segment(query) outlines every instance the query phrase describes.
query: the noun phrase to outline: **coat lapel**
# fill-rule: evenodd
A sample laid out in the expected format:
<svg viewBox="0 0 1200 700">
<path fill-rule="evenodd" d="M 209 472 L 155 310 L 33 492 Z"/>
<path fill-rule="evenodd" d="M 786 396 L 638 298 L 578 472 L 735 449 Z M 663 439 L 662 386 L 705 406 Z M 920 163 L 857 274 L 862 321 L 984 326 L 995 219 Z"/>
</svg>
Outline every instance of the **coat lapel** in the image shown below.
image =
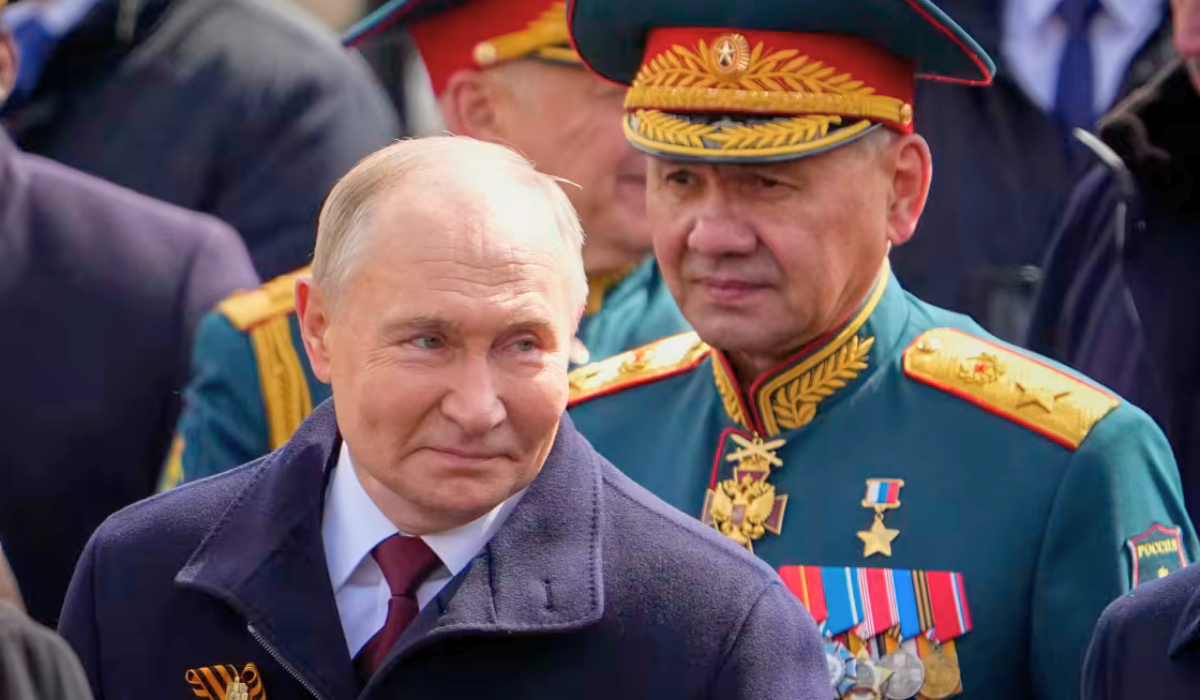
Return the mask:
<svg viewBox="0 0 1200 700">
<path fill-rule="evenodd" d="M 598 622 L 604 615 L 604 594 L 600 526 L 602 519 L 600 458 L 564 414 L 552 449 L 542 470 L 499 531 L 468 567 L 450 583 L 407 630 L 378 676 L 383 678 L 392 664 L 422 647 L 439 640 L 467 634 L 558 633 L 574 631 Z"/>
<path fill-rule="evenodd" d="M 1177 625 L 1168 646 L 1168 655 L 1173 658 L 1194 647 L 1200 639 L 1200 589 L 1196 589 L 1193 593 L 1179 616 Z"/>
<path fill-rule="evenodd" d="M 176 577 L 177 585 L 199 589 L 225 602 L 242 615 L 269 652 L 282 657 L 281 664 L 325 698 L 355 697 L 358 689 L 346 644 L 313 641 L 344 639 L 321 537 L 321 523 L 327 475 L 340 443 L 332 400 L 318 407 L 286 445 L 260 462 L 249 482 Z"/>
</svg>

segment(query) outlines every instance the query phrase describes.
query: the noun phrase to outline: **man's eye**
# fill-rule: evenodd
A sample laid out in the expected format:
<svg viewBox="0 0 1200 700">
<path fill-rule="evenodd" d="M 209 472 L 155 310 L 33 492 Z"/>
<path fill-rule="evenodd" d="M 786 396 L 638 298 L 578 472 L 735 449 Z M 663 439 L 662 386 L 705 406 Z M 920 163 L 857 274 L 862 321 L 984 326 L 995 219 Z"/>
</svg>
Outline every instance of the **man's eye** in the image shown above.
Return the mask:
<svg viewBox="0 0 1200 700">
<path fill-rule="evenodd" d="M 444 342 L 440 337 L 434 336 L 424 336 L 416 339 L 412 342 L 419 348 L 429 350 L 435 350 L 444 347 Z"/>
<path fill-rule="evenodd" d="M 768 189 L 780 186 L 784 183 L 778 180 L 766 177 L 759 176 L 756 178 L 757 184 L 760 188 Z"/>
<path fill-rule="evenodd" d="M 530 352 L 536 349 L 537 345 L 535 341 L 531 339 L 524 339 L 515 342 L 512 346 L 514 350 L 524 353 L 525 352 Z"/>
<path fill-rule="evenodd" d="M 669 173 L 665 178 L 668 183 L 679 185 L 688 185 L 694 183 L 694 177 L 691 172 L 684 170 L 679 170 Z"/>
</svg>

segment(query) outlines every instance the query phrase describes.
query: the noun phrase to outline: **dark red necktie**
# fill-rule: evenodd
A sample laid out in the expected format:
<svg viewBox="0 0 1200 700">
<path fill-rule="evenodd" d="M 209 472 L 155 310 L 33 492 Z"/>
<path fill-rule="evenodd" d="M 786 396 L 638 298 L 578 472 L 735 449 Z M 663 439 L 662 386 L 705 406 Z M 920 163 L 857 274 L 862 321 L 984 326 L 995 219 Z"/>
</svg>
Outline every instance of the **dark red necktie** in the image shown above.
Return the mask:
<svg viewBox="0 0 1200 700">
<path fill-rule="evenodd" d="M 436 554 L 418 537 L 408 537 L 393 535 L 375 547 L 372 554 L 382 570 L 391 591 L 386 620 L 383 626 L 358 654 L 354 661 L 361 679 L 367 680 L 381 665 L 405 630 L 418 615 L 420 608 L 415 594 L 421 584 L 441 563 Z"/>
</svg>

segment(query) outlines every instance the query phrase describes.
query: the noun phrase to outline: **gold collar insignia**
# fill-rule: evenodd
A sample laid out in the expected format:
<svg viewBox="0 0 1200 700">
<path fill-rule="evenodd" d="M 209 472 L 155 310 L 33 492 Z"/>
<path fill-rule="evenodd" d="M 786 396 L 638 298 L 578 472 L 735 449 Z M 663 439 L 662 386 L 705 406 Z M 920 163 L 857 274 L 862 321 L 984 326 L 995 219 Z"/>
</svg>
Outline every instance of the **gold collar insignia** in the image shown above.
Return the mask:
<svg viewBox="0 0 1200 700">
<path fill-rule="evenodd" d="M 713 369 L 717 388 L 727 413 L 734 423 L 769 438 L 786 431 L 804 427 L 814 419 L 820 404 L 846 386 L 868 367 L 868 357 L 875 341 L 874 337 L 860 335 L 860 331 L 874 312 L 882 297 L 891 276 L 886 261 L 868 299 L 847 325 L 827 340 L 800 352 L 787 363 L 757 379 L 751 391 L 752 404 L 748 405 L 738 389 L 730 367 L 722 353 L 714 353 Z"/>
</svg>

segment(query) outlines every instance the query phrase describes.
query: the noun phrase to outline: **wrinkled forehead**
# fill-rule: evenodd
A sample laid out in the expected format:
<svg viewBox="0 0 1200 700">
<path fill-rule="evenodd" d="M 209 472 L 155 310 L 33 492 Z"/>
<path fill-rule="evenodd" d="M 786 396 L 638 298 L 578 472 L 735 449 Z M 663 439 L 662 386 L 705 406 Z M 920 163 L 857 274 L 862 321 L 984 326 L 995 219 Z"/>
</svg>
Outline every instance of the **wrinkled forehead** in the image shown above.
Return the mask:
<svg viewBox="0 0 1200 700">
<path fill-rule="evenodd" d="M 554 209 L 545 196 L 522 184 L 498 179 L 487 179 L 467 185 L 442 178 L 433 178 L 385 193 L 379 200 L 373 219 L 374 235 L 382 236 L 402 249 L 413 251 L 440 251 L 484 265 L 509 263 L 551 257 L 570 256 Z"/>
</svg>

